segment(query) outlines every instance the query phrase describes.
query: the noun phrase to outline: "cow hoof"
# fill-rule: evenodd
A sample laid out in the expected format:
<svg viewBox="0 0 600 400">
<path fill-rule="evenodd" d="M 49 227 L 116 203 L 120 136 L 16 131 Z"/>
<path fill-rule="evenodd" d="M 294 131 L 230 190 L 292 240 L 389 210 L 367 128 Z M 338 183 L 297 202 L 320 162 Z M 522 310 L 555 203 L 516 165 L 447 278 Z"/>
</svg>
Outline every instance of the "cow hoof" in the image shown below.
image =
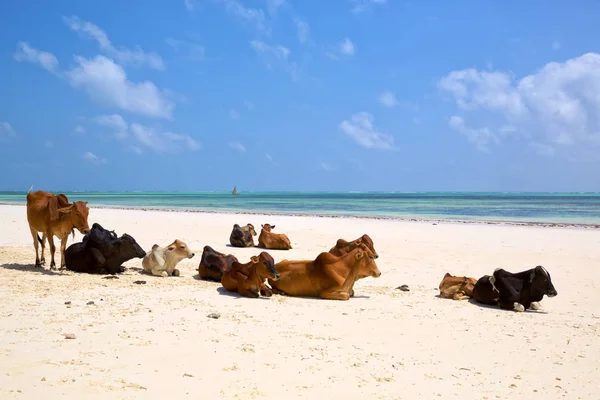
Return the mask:
<svg viewBox="0 0 600 400">
<path fill-rule="evenodd" d="M 271 290 L 261 290 L 260 293 L 262 296 L 267 297 L 271 297 L 272 295 L 273 294 Z"/>
<path fill-rule="evenodd" d="M 51 264 L 50 269 L 50 270 L 54 270 L 53 271 L 57 269 L 56 266 L 57 265 Z"/>
<path fill-rule="evenodd" d="M 35 264 L 35 268 L 42 268 L 43 267 L 42 264 L 40 264 L 39 262 Z"/>
<path fill-rule="evenodd" d="M 173 272 L 173 276 L 180 276 L 180 271 L 178 269 L 174 269 Z"/>
<path fill-rule="evenodd" d="M 536 311 L 541 309 L 542 308 L 540 303 L 536 302 L 532 302 L 530 305 L 530 309 L 535 310 L 536 310 Z"/>
<path fill-rule="evenodd" d="M 161 273 L 161 277 L 168 277 L 168 273 L 166 271 L 162 271 Z"/>
<path fill-rule="evenodd" d="M 523 312 L 525 311 L 525 307 L 522 304 L 515 302 L 513 306 L 513 310 L 517 312 Z"/>
</svg>

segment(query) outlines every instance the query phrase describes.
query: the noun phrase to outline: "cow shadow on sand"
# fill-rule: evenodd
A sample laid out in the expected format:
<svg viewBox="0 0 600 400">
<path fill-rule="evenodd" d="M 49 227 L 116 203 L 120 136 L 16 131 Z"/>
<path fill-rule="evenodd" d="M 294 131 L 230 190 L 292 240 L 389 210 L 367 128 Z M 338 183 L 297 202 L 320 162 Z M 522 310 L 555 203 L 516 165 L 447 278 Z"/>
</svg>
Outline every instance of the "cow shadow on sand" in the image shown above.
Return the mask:
<svg viewBox="0 0 600 400">
<path fill-rule="evenodd" d="M 230 292 L 221 286 L 216 289 L 219 294 L 227 296 L 234 298 L 243 299 L 248 299 L 248 297 L 241 296 L 239 293 L 235 292 Z M 269 300 L 269 297 L 265 297 L 261 296 L 257 298 L 256 299 L 256 300 L 260 299 L 265 300 Z"/>
<path fill-rule="evenodd" d="M 4 264 L 0 265 L 0 268 L 25 272 L 31 272 L 39 274 L 52 276 L 61 275 L 67 275 L 62 273 L 68 270 L 51 270 L 47 267 L 37 267 L 33 264 L 25 264 L 11 263 L 9 264 Z"/>
<path fill-rule="evenodd" d="M 477 306 L 481 308 L 499 311 L 502 312 L 508 312 L 515 313 L 515 311 L 511 310 L 505 310 L 496 305 L 491 305 L 483 304 L 478 302 L 472 298 L 467 300 L 469 303 Z M 540 310 L 533 310 L 529 309 L 524 312 L 529 313 L 544 314 L 548 314 L 548 312 L 542 309 Z"/>
</svg>

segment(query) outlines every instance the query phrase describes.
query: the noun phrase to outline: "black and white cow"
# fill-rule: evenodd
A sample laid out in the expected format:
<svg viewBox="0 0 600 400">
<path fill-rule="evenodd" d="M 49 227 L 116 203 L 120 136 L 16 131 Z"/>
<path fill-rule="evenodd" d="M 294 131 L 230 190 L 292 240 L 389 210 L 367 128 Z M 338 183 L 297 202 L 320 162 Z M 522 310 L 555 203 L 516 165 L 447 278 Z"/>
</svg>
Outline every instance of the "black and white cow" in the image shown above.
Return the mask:
<svg viewBox="0 0 600 400">
<path fill-rule="evenodd" d="M 538 266 L 532 269 L 517 273 L 512 273 L 500 268 L 495 270 L 492 276 L 486 275 L 480 278 L 475 285 L 473 291 L 473 298 L 480 303 L 490 305 L 499 305 L 502 309 L 518 311 L 521 312 L 527 309 L 538 310 L 540 307 L 539 303 L 543 298 L 543 296 L 553 297 L 558 294 L 552 283 L 550 275 L 546 269 L 542 266 Z"/>
</svg>

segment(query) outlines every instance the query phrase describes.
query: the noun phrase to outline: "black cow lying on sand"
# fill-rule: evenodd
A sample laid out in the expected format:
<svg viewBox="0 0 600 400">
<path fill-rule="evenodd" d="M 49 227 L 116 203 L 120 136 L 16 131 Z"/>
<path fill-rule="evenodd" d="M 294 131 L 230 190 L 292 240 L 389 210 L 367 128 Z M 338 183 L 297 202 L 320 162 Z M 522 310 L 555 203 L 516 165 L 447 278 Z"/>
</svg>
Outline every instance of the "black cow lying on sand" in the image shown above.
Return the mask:
<svg viewBox="0 0 600 400">
<path fill-rule="evenodd" d="M 201 260 L 198 268 L 198 272 L 201 279 L 210 281 L 221 282 L 222 275 L 224 270 L 230 268 L 234 262 L 238 262 L 238 259 L 234 255 L 221 253 L 206 245 L 203 249 Z"/>
<path fill-rule="evenodd" d="M 230 244 L 234 247 L 254 247 L 253 236 L 256 236 L 257 234 L 252 224 L 248 224 L 242 227 L 238 224 L 234 224 L 232 231 L 230 235 Z"/>
<path fill-rule="evenodd" d="M 475 285 L 473 291 L 473 298 L 480 303 L 490 305 L 499 305 L 502 309 L 522 312 L 528 309 L 537 310 L 541 307 L 538 302 L 542 300 L 544 295 L 551 297 L 557 296 L 557 292 L 552 283 L 550 275 L 546 269 L 540 265 L 532 269 L 517 273 L 511 273 L 503 269 L 496 269 L 492 276 L 486 275 L 480 278 Z"/>
<path fill-rule="evenodd" d="M 105 229 L 99 223 L 94 223 L 89 233 L 84 236 L 82 242 L 74 243 L 65 250 L 66 269 L 76 272 L 99 274 L 116 274 L 124 271 L 123 263 L 134 258 L 142 258 L 147 254 L 139 245 L 134 238 L 127 234 L 118 237 L 114 231 L 109 231 Z"/>
</svg>

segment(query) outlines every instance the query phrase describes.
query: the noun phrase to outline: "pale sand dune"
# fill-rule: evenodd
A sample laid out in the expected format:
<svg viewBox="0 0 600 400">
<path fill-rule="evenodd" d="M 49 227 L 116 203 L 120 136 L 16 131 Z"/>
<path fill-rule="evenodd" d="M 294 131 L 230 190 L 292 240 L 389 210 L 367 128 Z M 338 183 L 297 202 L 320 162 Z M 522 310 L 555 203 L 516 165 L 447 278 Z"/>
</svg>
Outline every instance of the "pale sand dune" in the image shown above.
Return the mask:
<svg viewBox="0 0 600 400">
<path fill-rule="evenodd" d="M 135 237 L 144 249 L 180 238 L 196 251 L 195 258 L 180 263 L 181 277 L 156 278 L 131 269 L 113 281 L 99 276 L 33 269 L 35 256 L 23 206 L 0 206 L 0 263 L 0 294 L 4 302 L 0 314 L 0 399 L 22 398 L 155 398 L 159 396 L 200 398 L 421 399 L 447 398 L 600 399 L 600 234 L 599 230 L 419 223 L 356 219 L 184 213 L 91 209 L 90 221 Z M 355 285 L 356 297 L 345 302 L 275 296 L 270 299 L 249 299 L 223 293 L 219 284 L 193 279 L 204 244 L 246 260 L 261 250 L 226 247 L 233 223 L 277 224 L 276 231 L 289 235 L 294 249 L 289 251 L 269 251 L 275 260 L 312 258 L 333 246 L 338 238 L 353 239 L 367 232 L 374 241 L 382 276 L 378 279 L 366 278 Z M 445 272 L 478 277 L 500 267 L 516 272 L 540 264 L 549 269 L 559 296 L 541 301 L 545 312 L 514 313 L 436 297 L 438 284 Z M 140 269 L 142 260 L 136 259 L 125 266 Z M 402 284 L 410 285 L 410 293 L 393 289 Z M 211 311 L 221 313 L 221 319 L 206 318 Z M 76 334 L 75 340 L 64 339 L 66 333 Z M 139 279 L 147 281 L 145 285 L 132 284 Z"/>
</svg>

